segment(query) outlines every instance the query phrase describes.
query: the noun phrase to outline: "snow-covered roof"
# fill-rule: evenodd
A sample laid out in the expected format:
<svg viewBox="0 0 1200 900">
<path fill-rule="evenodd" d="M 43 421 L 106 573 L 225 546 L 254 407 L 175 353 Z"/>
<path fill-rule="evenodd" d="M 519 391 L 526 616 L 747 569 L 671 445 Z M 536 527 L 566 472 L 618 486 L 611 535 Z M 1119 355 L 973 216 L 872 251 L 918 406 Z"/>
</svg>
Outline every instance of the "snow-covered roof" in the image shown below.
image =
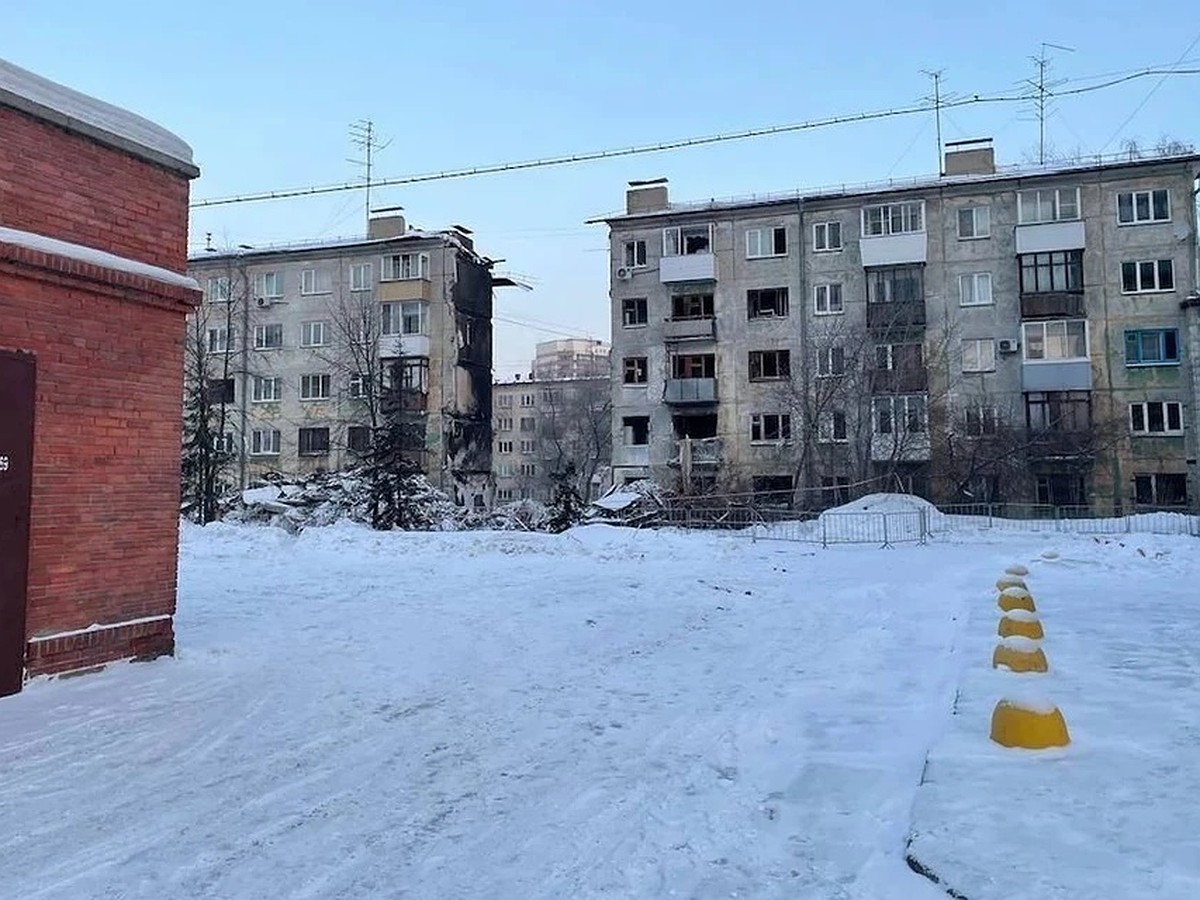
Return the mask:
<svg viewBox="0 0 1200 900">
<path fill-rule="evenodd" d="M 192 177 L 199 174 L 189 145 L 171 132 L 142 117 L 54 82 L 0 59 L 0 105 L 8 106 Z"/>
<path fill-rule="evenodd" d="M 161 283 L 192 290 L 198 290 L 199 286 L 193 278 L 156 266 L 82 245 L 60 240 L 29 232 L 0 226 L 0 242 L 71 259 L 88 264 L 150 279 Z"/>
</svg>

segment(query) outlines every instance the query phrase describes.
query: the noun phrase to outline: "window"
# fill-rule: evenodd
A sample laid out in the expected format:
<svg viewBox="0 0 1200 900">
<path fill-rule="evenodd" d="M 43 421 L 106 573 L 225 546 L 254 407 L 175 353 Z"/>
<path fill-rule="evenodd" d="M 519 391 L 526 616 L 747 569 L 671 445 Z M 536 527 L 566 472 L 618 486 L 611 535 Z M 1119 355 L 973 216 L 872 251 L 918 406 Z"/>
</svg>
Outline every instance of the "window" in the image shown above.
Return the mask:
<svg viewBox="0 0 1200 900">
<path fill-rule="evenodd" d="M 530 440 L 520 440 L 519 445 L 521 454 L 528 455 L 534 454 L 536 451 L 536 441 Z"/>
<path fill-rule="evenodd" d="M 514 443 L 510 440 L 499 440 L 497 443 L 497 453 L 510 454 L 514 452 Z"/>
<path fill-rule="evenodd" d="M 1079 196 L 1079 188 L 1073 187 L 1029 190 L 1018 192 L 1018 224 L 1033 224 L 1080 219 Z"/>
<path fill-rule="evenodd" d="M 381 280 L 386 281 L 423 279 L 428 278 L 430 257 L 428 253 L 402 253 L 383 256 Z"/>
<path fill-rule="evenodd" d="M 228 404 L 234 402 L 235 392 L 235 383 L 233 379 L 208 379 L 205 383 L 205 400 L 211 404 Z"/>
<path fill-rule="evenodd" d="M 1086 320 L 1066 320 L 1064 321 L 1028 322 L 1023 324 L 1024 344 L 1025 361 L 1054 361 L 1087 359 L 1089 355 Z"/>
<path fill-rule="evenodd" d="M 828 506 L 844 504 L 850 502 L 850 478 L 846 476 L 821 476 L 822 503 Z"/>
<path fill-rule="evenodd" d="M 1061 292 L 1083 292 L 1082 258 L 1083 250 L 1047 252 L 1020 255 L 1020 290 L 1022 294 Z"/>
<path fill-rule="evenodd" d="M 838 283 L 814 284 L 814 306 L 816 315 L 829 315 L 842 313 L 844 309 L 842 293 L 842 285 Z"/>
<path fill-rule="evenodd" d="M 536 419 L 533 417 L 519 417 L 519 431 L 529 433 L 536 432 Z"/>
<path fill-rule="evenodd" d="M 298 453 L 302 456 L 313 456 L 328 455 L 330 442 L 330 429 L 326 427 L 298 428 Z"/>
<path fill-rule="evenodd" d="M 300 377 L 300 400 L 325 400 L 330 398 L 331 375 L 327 374 L 307 374 Z"/>
<path fill-rule="evenodd" d="M 864 207 L 862 211 L 862 234 L 867 237 L 921 232 L 925 230 L 923 217 L 924 201 L 910 201 L 901 203 L 877 205 Z"/>
<path fill-rule="evenodd" d="M 622 301 L 622 321 L 623 327 L 634 327 L 646 325 L 648 320 L 648 304 L 646 298 L 627 298 Z"/>
<path fill-rule="evenodd" d="M 350 265 L 350 291 L 368 291 L 372 289 L 372 265 L 369 261 L 365 263 L 358 263 Z"/>
<path fill-rule="evenodd" d="M 515 497 L 513 488 L 497 488 L 497 499 L 503 502 L 512 501 Z"/>
<path fill-rule="evenodd" d="M 817 357 L 817 377 L 837 377 L 845 374 L 845 355 L 844 348 L 839 345 L 819 349 Z"/>
<path fill-rule="evenodd" d="M 332 289 L 331 274 L 329 270 L 312 268 L 301 271 L 301 295 L 309 295 L 330 293 Z"/>
<path fill-rule="evenodd" d="M 512 395 L 497 395 L 496 402 L 497 407 L 506 408 L 512 407 Z"/>
<path fill-rule="evenodd" d="M 1056 392 L 1031 392 L 1026 395 L 1026 411 L 1027 425 L 1031 431 L 1040 432 L 1079 433 L 1088 431 L 1092 425 L 1091 404 L 1091 393 L 1087 391 L 1058 391 Z"/>
<path fill-rule="evenodd" d="M 1164 507 L 1188 505 L 1187 476 L 1182 473 L 1160 473 L 1156 474 L 1135 474 L 1135 501 L 1138 505 Z"/>
<path fill-rule="evenodd" d="M 522 394 L 520 400 L 520 405 L 523 407 L 531 407 L 535 405 L 535 397 L 531 394 Z"/>
<path fill-rule="evenodd" d="M 813 247 L 816 252 L 827 252 L 840 251 L 842 247 L 841 227 L 839 222 L 822 222 L 813 224 Z"/>
<path fill-rule="evenodd" d="M 876 396 L 873 405 L 874 432 L 880 435 L 924 433 L 927 425 L 926 414 L 926 401 L 924 395 Z"/>
<path fill-rule="evenodd" d="M 541 393 L 541 397 L 542 401 L 551 404 L 556 403 L 559 399 L 559 393 L 553 389 L 549 388 L 544 388 Z"/>
<path fill-rule="evenodd" d="M 402 390 L 423 393 L 428 393 L 429 373 L 429 357 L 404 357 L 400 364 L 399 372 L 400 386 Z"/>
<path fill-rule="evenodd" d="M 867 270 L 868 298 L 869 303 L 918 303 L 924 301 L 923 282 L 923 266 L 918 265 L 884 268 L 874 268 Z"/>
<path fill-rule="evenodd" d="M 235 450 L 235 438 L 233 432 L 227 432 L 223 434 L 216 434 L 212 435 L 212 445 L 214 450 L 218 453 L 230 455 L 234 454 Z"/>
<path fill-rule="evenodd" d="M 530 463 L 521 463 L 519 467 L 519 472 L 521 476 L 532 477 L 536 475 L 536 464 Z M 522 494 L 523 498 L 528 498 L 528 496 L 523 490 Z"/>
<path fill-rule="evenodd" d="M 381 314 L 381 334 L 385 336 L 406 335 L 423 335 L 428 333 L 428 304 L 422 301 L 406 301 L 404 302 L 385 302 L 380 304 Z"/>
<path fill-rule="evenodd" d="M 690 354 L 688 355 L 677 355 L 672 357 L 672 377 L 676 379 L 686 379 L 701 378 L 710 379 L 715 377 L 715 354 Z"/>
<path fill-rule="evenodd" d="M 672 296 L 672 320 L 681 320 L 705 319 L 714 317 L 714 296 L 710 294 L 681 294 Z"/>
<path fill-rule="evenodd" d="M 499 417 L 496 422 L 497 430 L 500 431 L 505 432 L 513 430 L 513 419 L 510 417 Z"/>
<path fill-rule="evenodd" d="M 252 380 L 252 402 L 279 402 L 282 398 L 282 377 L 270 377 L 254 376 Z"/>
<path fill-rule="evenodd" d="M 623 361 L 623 384 L 646 384 L 648 380 L 648 366 L 646 357 L 626 357 Z"/>
<path fill-rule="evenodd" d="M 649 416 L 626 416 L 622 418 L 624 446 L 644 446 L 649 444 L 649 426 L 650 420 Z"/>
<path fill-rule="evenodd" d="M 749 381 L 758 381 L 785 379 L 790 377 L 790 350 L 749 351 Z"/>
<path fill-rule="evenodd" d="M 647 254 L 646 250 L 647 246 L 645 240 L 633 240 L 624 243 L 623 253 L 624 267 L 637 268 L 647 266 Z"/>
<path fill-rule="evenodd" d="M 919 343 L 897 343 L 893 344 L 876 344 L 876 369 L 880 371 L 893 371 L 914 372 L 923 369 L 923 346 Z"/>
<path fill-rule="evenodd" d="M 1122 293 L 1166 291 L 1174 290 L 1173 263 L 1171 259 L 1130 262 L 1121 263 L 1122 283 Z"/>
<path fill-rule="evenodd" d="M 1161 189 L 1149 191 L 1123 192 L 1117 194 L 1118 223 L 1123 225 L 1130 224 L 1140 224 L 1171 221 L 1171 208 L 1168 190 Z"/>
<path fill-rule="evenodd" d="M 226 353 L 229 349 L 229 333 L 227 328 L 221 327 L 219 328 L 209 328 L 207 332 L 207 349 L 209 353 Z"/>
<path fill-rule="evenodd" d="M 367 397 L 368 379 L 366 375 L 359 373 L 349 375 L 348 384 L 348 396 L 352 399 L 362 399 Z"/>
<path fill-rule="evenodd" d="M 1180 360 L 1180 349 L 1179 330 L 1174 328 L 1166 329 L 1148 329 L 1125 332 L 1125 361 L 1127 366 L 1177 365 Z"/>
<path fill-rule="evenodd" d="M 791 440 L 791 418 L 789 414 L 752 414 L 751 419 L 751 442 L 782 442 Z"/>
<path fill-rule="evenodd" d="M 847 422 L 845 412 L 840 410 L 831 410 L 820 415 L 818 419 L 818 440 L 823 443 L 840 442 L 847 442 Z"/>
<path fill-rule="evenodd" d="M 968 405 L 965 410 L 965 428 L 967 436 L 978 437 L 993 435 L 997 433 L 997 412 L 994 407 L 979 405 Z"/>
<path fill-rule="evenodd" d="M 959 276 L 960 306 L 974 306 L 989 305 L 993 304 L 991 276 L 989 272 L 964 274 Z"/>
<path fill-rule="evenodd" d="M 371 435 L 370 428 L 365 426 L 349 426 L 347 429 L 347 447 L 350 451 L 361 454 L 368 452 L 371 444 Z"/>
<path fill-rule="evenodd" d="M 1059 472 L 1037 476 L 1037 503 L 1044 505 L 1063 506 L 1085 506 L 1088 500 L 1084 477 L 1076 473 Z"/>
<path fill-rule="evenodd" d="M 279 349 L 283 347 L 283 328 L 282 324 L 255 325 L 254 338 L 254 349 L 259 350 Z"/>
<path fill-rule="evenodd" d="M 967 339 L 962 341 L 962 351 L 963 359 L 962 368 L 964 373 L 973 373 L 994 371 L 996 367 L 996 348 L 995 339 Z"/>
<path fill-rule="evenodd" d="M 254 429 L 251 433 L 251 455 L 276 455 L 280 454 L 281 434 L 279 430 L 271 429 Z"/>
<path fill-rule="evenodd" d="M 958 211 L 958 239 L 963 240 L 970 240 L 990 237 L 990 207 L 984 206 L 963 208 Z"/>
<path fill-rule="evenodd" d="M 301 347 L 318 347 L 325 346 L 328 342 L 328 327 L 325 321 L 308 321 L 301 324 Z"/>
<path fill-rule="evenodd" d="M 230 278 L 226 276 L 217 276 L 207 278 L 204 299 L 208 302 L 229 302 L 231 298 L 232 290 L 231 292 L 232 283 Z"/>
<path fill-rule="evenodd" d="M 776 288 L 752 289 L 747 291 L 748 319 L 760 318 L 783 317 L 788 315 L 788 291 L 786 287 Z"/>
<path fill-rule="evenodd" d="M 1183 434 L 1182 413 L 1182 404 L 1177 401 L 1154 401 L 1130 404 L 1130 419 L 1131 431 L 1135 434 L 1177 435 Z"/>
<path fill-rule="evenodd" d="M 746 230 L 746 255 L 747 259 L 783 256 L 788 253 L 786 227 L 774 227 L 772 228 L 754 228 Z"/>
<path fill-rule="evenodd" d="M 693 255 L 711 252 L 711 226 L 706 224 L 694 226 L 680 226 L 664 229 L 663 234 L 663 256 Z"/>
<path fill-rule="evenodd" d="M 282 281 L 280 273 L 276 272 L 259 273 L 255 278 L 255 297 L 277 298 L 283 296 Z"/>
</svg>

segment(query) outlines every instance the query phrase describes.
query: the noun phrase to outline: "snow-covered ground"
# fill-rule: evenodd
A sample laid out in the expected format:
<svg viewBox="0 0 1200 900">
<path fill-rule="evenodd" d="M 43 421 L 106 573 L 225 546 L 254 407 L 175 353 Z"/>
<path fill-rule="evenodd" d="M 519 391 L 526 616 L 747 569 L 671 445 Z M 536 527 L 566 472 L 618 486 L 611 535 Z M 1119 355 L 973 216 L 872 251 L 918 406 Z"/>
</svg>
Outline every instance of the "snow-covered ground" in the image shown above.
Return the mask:
<svg viewBox="0 0 1200 900">
<path fill-rule="evenodd" d="M 1200 545 L 1192 538 L 1144 538 L 1123 548 L 1057 535 L 991 533 L 940 538 L 928 546 L 816 548 L 731 535 L 582 528 L 560 536 L 509 533 L 379 534 L 346 523 L 292 537 L 279 530 L 217 526 L 183 532 L 178 657 L 76 679 L 38 682 L 0 704 L 0 868 L 4 895 L 39 898 L 831 898 L 920 900 L 946 896 L 903 864 L 910 829 L 920 858 L 969 898 L 1102 895 L 1025 889 L 1072 871 L 1045 849 L 1047 785 L 1073 796 L 1059 808 L 1060 842 L 1105 840 L 1132 817 L 1139 826 L 1112 846 L 1105 896 L 1176 895 L 1199 865 L 1182 854 L 1188 803 L 1198 784 L 1194 599 L 1187 619 L 1172 614 L 1200 573 Z M 1025 758 L 986 743 L 993 581 L 1007 563 L 1031 560 L 1052 545 L 1063 560 L 1035 567 L 1030 586 L 1044 614 L 1055 691 L 1077 741 L 1065 754 Z M 1039 826 L 1001 833 L 988 810 Z M 1151 882 L 1145 869 L 1167 865 L 1173 877 Z M 1141 649 L 1151 641 L 1168 650 L 1149 658 Z M 1100 773 L 1106 760 L 1136 771 Z M 1156 825 L 1160 840 L 1152 849 L 1141 843 Z M 1031 788 L 1005 799 L 1021 776 Z M 1097 817 L 1108 784 L 1115 800 Z M 997 857 L 1018 872 L 998 874 Z"/>
</svg>

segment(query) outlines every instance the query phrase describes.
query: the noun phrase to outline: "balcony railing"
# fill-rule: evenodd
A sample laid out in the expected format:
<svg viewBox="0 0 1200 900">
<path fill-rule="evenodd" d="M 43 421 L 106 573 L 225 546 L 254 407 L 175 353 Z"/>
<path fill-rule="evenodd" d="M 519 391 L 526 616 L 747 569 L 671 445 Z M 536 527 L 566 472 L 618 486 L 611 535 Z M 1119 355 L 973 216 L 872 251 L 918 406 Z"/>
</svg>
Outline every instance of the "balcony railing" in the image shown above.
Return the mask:
<svg viewBox="0 0 1200 900">
<path fill-rule="evenodd" d="M 696 404 L 716 402 L 717 396 L 715 378 L 678 378 L 666 380 L 664 390 L 664 401 L 673 404 Z"/>
<path fill-rule="evenodd" d="M 872 303 L 867 303 L 867 324 L 869 328 L 886 330 L 897 329 L 923 328 L 926 323 L 926 312 L 924 299 L 917 301 L 911 301 Z"/>
<path fill-rule="evenodd" d="M 1094 434 L 1090 431 L 1072 431 L 1048 429 L 1028 429 L 1026 433 L 1027 455 L 1034 459 L 1068 459 L 1083 460 L 1091 458 L 1094 454 L 1095 445 Z"/>
<path fill-rule="evenodd" d="M 664 322 L 664 339 L 670 341 L 695 340 L 715 340 L 715 319 L 711 317 L 706 318 L 691 318 L 669 319 Z"/>
<path fill-rule="evenodd" d="M 1020 296 L 1021 317 L 1025 319 L 1046 318 L 1080 318 L 1086 315 L 1083 293 L 1053 292 L 1051 293 L 1025 293 Z"/>
<path fill-rule="evenodd" d="M 681 439 L 676 441 L 673 456 L 670 461 L 670 465 L 682 467 L 688 461 L 692 467 L 717 466 L 721 463 L 723 447 L 721 438 L 705 438 Z"/>
<path fill-rule="evenodd" d="M 870 384 L 872 393 L 914 393 L 925 392 L 928 388 L 928 374 L 925 368 L 903 368 L 894 370 L 875 370 L 870 373 Z"/>
<path fill-rule="evenodd" d="M 695 281 L 713 281 L 717 279 L 717 266 L 715 253 L 698 253 L 686 255 L 668 256 L 661 257 L 659 271 L 661 284 Z"/>
</svg>

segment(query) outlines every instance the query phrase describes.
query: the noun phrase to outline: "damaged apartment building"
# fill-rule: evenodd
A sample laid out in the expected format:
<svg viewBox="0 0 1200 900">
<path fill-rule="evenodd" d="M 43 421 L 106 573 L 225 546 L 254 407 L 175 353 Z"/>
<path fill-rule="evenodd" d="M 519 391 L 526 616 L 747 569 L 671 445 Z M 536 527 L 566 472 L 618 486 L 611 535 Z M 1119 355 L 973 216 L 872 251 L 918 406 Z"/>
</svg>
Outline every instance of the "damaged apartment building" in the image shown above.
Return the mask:
<svg viewBox="0 0 1200 900">
<path fill-rule="evenodd" d="M 492 262 L 475 251 L 470 231 L 461 227 L 438 231 L 415 230 L 395 214 L 371 217 L 367 237 L 352 240 L 204 252 L 189 260 L 189 271 L 205 291 L 203 303 L 189 329 L 188 350 L 193 363 L 199 358 L 216 420 L 225 424 L 218 439 L 232 456 L 231 480 L 243 486 L 270 470 L 298 474 L 346 468 L 360 461 L 382 416 L 400 414 L 409 445 L 404 449 L 434 483 L 465 505 L 484 506 L 488 500 L 491 463 L 491 388 L 493 288 L 510 282 L 492 272 Z"/>
<path fill-rule="evenodd" d="M 874 491 L 912 491 L 941 503 L 1008 503 L 1103 511 L 1187 506 L 1198 500 L 1196 395 L 1200 392 L 1196 190 L 1200 156 L 1188 152 L 1021 169 L 996 167 L 990 141 L 950 144 L 941 177 L 848 190 L 843 188 L 729 202 L 671 203 L 665 181 L 630 183 L 625 211 L 599 219 L 610 227 L 615 482 L 647 477 L 691 491 L 770 492 L 790 503 L 823 507 Z"/>
</svg>

